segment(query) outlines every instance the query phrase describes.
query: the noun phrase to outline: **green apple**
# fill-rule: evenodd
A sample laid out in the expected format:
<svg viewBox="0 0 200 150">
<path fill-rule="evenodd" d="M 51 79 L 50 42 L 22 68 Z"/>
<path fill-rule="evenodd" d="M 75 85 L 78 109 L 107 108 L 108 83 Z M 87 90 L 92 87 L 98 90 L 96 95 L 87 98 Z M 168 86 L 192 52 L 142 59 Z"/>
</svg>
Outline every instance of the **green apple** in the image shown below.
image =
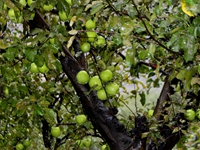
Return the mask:
<svg viewBox="0 0 200 150">
<path fill-rule="evenodd" d="M 98 90 L 97 93 L 97 97 L 101 100 L 106 100 L 107 98 L 107 97 L 106 93 L 104 89 L 100 89 L 102 90 Z"/>
<path fill-rule="evenodd" d="M 5 95 L 9 95 L 9 90 L 7 86 L 4 90 Z"/>
<path fill-rule="evenodd" d="M 39 71 L 37 66 L 34 62 L 30 64 L 32 65 L 31 66 L 30 71 L 33 73 L 39 73 Z"/>
<path fill-rule="evenodd" d="M 112 80 L 113 76 L 113 74 L 110 70 L 106 69 L 108 70 L 105 70 L 100 73 L 100 77 L 102 81 L 107 82 L 111 80 Z"/>
<path fill-rule="evenodd" d="M 53 38 L 52 38 L 49 40 L 51 44 L 54 44 L 55 43 L 55 39 Z"/>
<path fill-rule="evenodd" d="M 23 144 L 19 143 L 16 145 L 16 150 L 23 150 L 24 148 Z"/>
<path fill-rule="evenodd" d="M 49 4 L 50 5 L 44 5 L 43 8 L 45 11 L 51 11 L 53 9 L 53 5 Z"/>
<path fill-rule="evenodd" d="M 3 8 L 5 10 L 7 10 L 7 6 L 6 3 L 4 3 Z"/>
<path fill-rule="evenodd" d="M 47 73 L 49 70 L 46 65 L 45 63 L 42 67 L 38 67 L 38 70 L 42 73 Z"/>
<path fill-rule="evenodd" d="M 102 36 L 97 36 L 97 42 L 96 40 L 95 45 L 100 46 L 98 47 L 103 47 L 105 45 L 106 41 L 104 37 Z"/>
<path fill-rule="evenodd" d="M 23 22 L 23 18 L 21 14 L 18 19 L 18 23 L 22 23 Z"/>
<path fill-rule="evenodd" d="M 196 111 L 196 116 L 200 121 L 200 109 Z"/>
<path fill-rule="evenodd" d="M 75 121 L 79 124 L 83 124 L 87 121 L 87 117 L 83 114 L 79 115 L 77 115 L 75 120 L 77 120 Z"/>
<path fill-rule="evenodd" d="M 105 144 L 101 146 L 101 150 L 106 150 L 106 146 L 107 147 Z"/>
<path fill-rule="evenodd" d="M 97 33 L 92 31 L 88 31 L 90 32 L 86 32 L 88 39 L 89 42 L 94 42 L 95 38 L 97 37 Z"/>
<path fill-rule="evenodd" d="M 148 117 L 151 118 L 153 116 L 154 110 L 150 109 L 148 112 Z"/>
<path fill-rule="evenodd" d="M 91 19 L 85 22 L 87 23 L 85 25 L 86 29 L 94 29 L 96 27 L 96 23 L 92 20 Z"/>
<path fill-rule="evenodd" d="M 29 147 L 31 145 L 31 141 L 27 139 L 23 141 L 23 145 L 26 147 Z"/>
<path fill-rule="evenodd" d="M 100 79 L 99 76 L 94 76 L 90 79 L 89 84 L 89 86 L 92 88 L 94 88 L 94 90 L 100 90 L 102 88 L 102 84 Z"/>
<path fill-rule="evenodd" d="M 83 142 L 85 148 L 89 148 L 91 144 L 91 138 L 83 138 L 82 142 Z"/>
<path fill-rule="evenodd" d="M 90 44 L 91 43 L 86 42 L 82 44 L 80 48 L 81 48 L 81 49 L 84 53 L 89 52 L 91 47 Z"/>
<path fill-rule="evenodd" d="M 68 18 L 66 12 L 62 11 L 59 11 L 59 16 L 62 21 L 66 21 Z"/>
<path fill-rule="evenodd" d="M 106 92 L 110 95 L 112 95 L 110 96 L 116 95 L 119 90 L 119 85 L 118 84 L 113 82 L 114 83 L 108 83 L 105 88 Z"/>
<path fill-rule="evenodd" d="M 8 11 L 8 15 L 10 19 L 16 19 L 14 9 L 12 8 L 11 7 Z"/>
<path fill-rule="evenodd" d="M 87 84 L 90 79 L 89 75 L 86 71 L 82 70 L 83 71 L 79 71 L 76 76 L 76 78 L 79 84 Z"/>
<path fill-rule="evenodd" d="M 66 2 L 70 5 L 72 5 L 72 1 L 70 0 L 66 0 Z"/>
<path fill-rule="evenodd" d="M 52 136 L 57 137 L 58 137 L 62 134 L 61 133 L 60 127 L 53 127 L 52 126 L 51 131 Z"/>
<path fill-rule="evenodd" d="M 19 2 L 22 6 L 26 6 L 26 0 L 20 0 Z"/>
<path fill-rule="evenodd" d="M 194 110 L 192 109 L 187 109 L 185 113 L 184 112 L 184 117 L 189 121 L 191 121 L 195 119 L 195 115 L 196 115 Z"/>
<path fill-rule="evenodd" d="M 29 5 L 30 7 L 33 2 L 33 0 L 27 0 L 28 7 Z"/>
</svg>

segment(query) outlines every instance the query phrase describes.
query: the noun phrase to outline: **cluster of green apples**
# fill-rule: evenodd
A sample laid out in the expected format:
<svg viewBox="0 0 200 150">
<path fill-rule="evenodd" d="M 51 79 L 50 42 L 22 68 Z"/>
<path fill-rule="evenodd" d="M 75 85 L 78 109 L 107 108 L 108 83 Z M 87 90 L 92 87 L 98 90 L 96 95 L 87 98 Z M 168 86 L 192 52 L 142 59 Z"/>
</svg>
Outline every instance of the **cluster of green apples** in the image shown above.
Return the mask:
<svg viewBox="0 0 200 150">
<path fill-rule="evenodd" d="M 188 119 L 186 120 L 191 121 L 195 119 L 195 117 L 198 119 L 200 119 L 200 109 L 195 112 L 193 109 L 187 109 L 184 114 L 185 119 Z"/>
<path fill-rule="evenodd" d="M 15 148 L 17 149 L 15 150 L 22 150 L 26 149 L 31 145 L 31 141 L 27 139 L 22 142 L 24 143 L 18 143 Z"/>
<path fill-rule="evenodd" d="M 45 62 L 42 67 L 38 67 L 34 62 L 30 64 L 32 65 L 31 66 L 30 71 L 33 73 L 40 73 L 38 72 L 42 73 L 46 73 L 50 70 L 49 69 L 46 65 Z"/>
<path fill-rule="evenodd" d="M 90 88 L 91 88 L 96 91 L 97 91 L 97 97 L 101 100 L 106 100 L 107 98 L 107 94 L 111 96 L 113 96 L 117 94 L 119 90 L 119 85 L 116 83 L 111 81 L 113 78 L 113 73 L 109 70 L 108 69 L 101 72 L 100 73 L 98 77 L 97 75 L 90 78 L 89 74 L 84 70 L 79 71 L 76 76 L 76 78 L 79 84 L 85 84 L 89 83 Z M 102 83 L 104 84 L 105 82 L 105 87 L 104 89 Z"/>
<path fill-rule="evenodd" d="M 13 22 L 18 23 L 22 23 L 23 22 L 23 18 L 22 14 L 18 9 L 10 8 L 8 11 L 8 16 Z M 31 5 L 33 1 L 31 0 L 27 0 L 27 3 L 26 0 L 19 0 L 19 2 L 21 5 L 21 6 L 25 7 L 28 3 L 29 7 Z M 34 18 L 35 14 L 36 13 L 32 13 L 30 17 L 30 18 Z M 4 4 L 4 9 L 7 10 L 7 6 L 8 5 Z"/>
<path fill-rule="evenodd" d="M 98 47 L 96 46 L 101 47 L 103 47 L 105 45 L 106 41 L 104 37 L 102 36 L 96 35 L 98 34 L 94 31 L 93 31 L 96 27 L 96 22 L 91 19 L 90 19 L 86 21 L 85 26 L 88 31 L 86 31 L 87 39 L 88 37 L 87 42 L 85 42 L 81 45 L 81 49 L 84 53 L 89 52 L 91 48 L 91 44 L 93 44 L 93 46 Z"/>
</svg>

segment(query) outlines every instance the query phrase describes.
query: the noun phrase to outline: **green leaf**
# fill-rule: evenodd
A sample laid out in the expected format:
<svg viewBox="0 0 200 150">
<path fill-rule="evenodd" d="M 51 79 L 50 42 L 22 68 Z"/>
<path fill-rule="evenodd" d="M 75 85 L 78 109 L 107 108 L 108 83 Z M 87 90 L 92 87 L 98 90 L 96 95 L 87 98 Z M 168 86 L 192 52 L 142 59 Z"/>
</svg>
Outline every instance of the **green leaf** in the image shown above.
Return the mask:
<svg viewBox="0 0 200 150">
<path fill-rule="evenodd" d="M 137 12 L 132 5 L 126 5 L 125 9 L 130 17 L 133 18 L 137 15 Z"/>
<path fill-rule="evenodd" d="M 133 49 L 128 49 L 126 53 L 126 62 L 128 66 L 134 65 L 136 63 L 135 60 L 136 62 L 135 57 L 136 51 L 133 47 Z"/>
<path fill-rule="evenodd" d="M 56 58 L 52 52 L 47 49 L 45 49 L 42 55 L 45 60 L 46 64 L 47 65 L 49 69 L 56 69 L 55 62 L 56 64 Z"/>
<path fill-rule="evenodd" d="M 35 60 L 34 59 L 35 64 L 39 67 L 42 67 L 44 64 L 44 58 L 40 55 L 36 55 Z"/>
<path fill-rule="evenodd" d="M 33 62 L 37 54 L 37 50 L 34 46 L 34 49 L 33 47 L 29 47 L 25 49 L 25 53 L 26 57 L 29 61 Z"/>
<path fill-rule="evenodd" d="M 139 94 L 141 98 L 140 101 L 143 107 L 145 105 L 146 101 L 146 97 L 144 92 L 140 93 Z"/>
<path fill-rule="evenodd" d="M 42 108 L 37 104 L 34 104 L 33 106 L 34 112 L 36 115 L 43 116 L 44 113 Z"/>
<path fill-rule="evenodd" d="M 98 2 L 100 3 L 95 3 L 97 4 L 93 5 L 91 11 L 90 9 L 90 14 L 93 15 L 100 11 L 100 10 L 104 8 L 104 4 L 102 2 Z"/>
<path fill-rule="evenodd" d="M 17 57 L 18 51 L 17 47 L 10 47 L 5 51 L 7 52 L 2 55 L 9 61 L 12 61 L 15 57 L 16 55 Z"/>
<path fill-rule="evenodd" d="M 65 13 L 68 15 L 70 11 L 70 7 L 66 0 L 57 0 L 57 8 L 60 12 L 61 11 L 67 12 Z"/>
<path fill-rule="evenodd" d="M 177 74 L 176 78 L 180 80 L 183 80 L 185 77 L 185 73 L 186 75 L 187 70 L 183 69 L 185 70 L 179 70 L 181 71 Z"/>
<path fill-rule="evenodd" d="M 55 125 L 57 123 L 56 118 L 56 114 L 53 109 L 45 108 L 44 109 L 44 113 L 45 111 L 44 116 L 44 117 L 47 121 L 49 123 L 52 125 Z"/>
</svg>

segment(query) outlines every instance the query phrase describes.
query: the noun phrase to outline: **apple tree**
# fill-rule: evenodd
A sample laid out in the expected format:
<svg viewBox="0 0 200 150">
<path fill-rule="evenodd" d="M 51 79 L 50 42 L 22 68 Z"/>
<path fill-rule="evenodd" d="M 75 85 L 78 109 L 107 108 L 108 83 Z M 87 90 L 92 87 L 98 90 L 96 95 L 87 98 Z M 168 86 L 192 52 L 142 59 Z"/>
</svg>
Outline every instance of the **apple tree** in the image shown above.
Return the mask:
<svg viewBox="0 0 200 150">
<path fill-rule="evenodd" d="M 200 21 L 199 11 L 200 4 L 199 0 L 122 0 L 39 0 L 5 0 L 0 2 L 0 126 L 0 149 L 15 149 L 19 150 L 26 149 L 41 149 L 58 150 L 67 149 L 138 150 L 142 149 L 151 150 L 170 150 L 174 148 L 186 149 L 190 148 L 199 149 L 200 132 L 199 128 L 200 110 L 199 111 L 200 90 L 200 47 L 199 43 L 200 29 L 199 25 Z M 149 98 L 152 89 L 156 87 L 162 88 L 158 98 L 155 98 L 155 105 Z M 121 112 L 122 106 L 127 108 L 128 117 L 124 116 Z M 146 80 L 140 80 L 142 76 Z"/>
</svg>

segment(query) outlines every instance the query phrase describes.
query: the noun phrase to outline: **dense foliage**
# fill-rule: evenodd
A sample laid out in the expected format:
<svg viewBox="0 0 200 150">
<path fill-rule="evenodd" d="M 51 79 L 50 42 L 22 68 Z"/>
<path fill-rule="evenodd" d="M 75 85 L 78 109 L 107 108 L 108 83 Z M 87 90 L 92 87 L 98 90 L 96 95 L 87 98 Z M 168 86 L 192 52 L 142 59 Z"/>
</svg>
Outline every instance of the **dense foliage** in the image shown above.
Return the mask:
<svg viewBox="0 0 200 150">
<path fill-rule="evenodd" d="M 0 149 L 29 149 L 40 150 L 45 148 L 54 150 L 71 149 L 111 149 L 115 150 L 144 148 L 150 150 L 156 149 L 165 150 L 175 147 L 186 149 L 199 149 L 199 125 L 200 113 L 199 108 L 200 90 L 200 46 L 199 42 L 200 32 L 200 2 L 196 0 L 111 0 L 27 0 L 5 0 L 0 2 L 0 138 Z M 162 84 L 163 86 L 155 105 L 148 98 L 151 88 L 158 87 Z M 119 112 L 123 106 L 127 108 L 126 116 Z M 82 70 L 87 71 L 79 76 L 75 76 Z M 138 106 L 138 100 L 143 108 Z M 141 81 L 141 77 L 146 79 Z"/>
</svg>

